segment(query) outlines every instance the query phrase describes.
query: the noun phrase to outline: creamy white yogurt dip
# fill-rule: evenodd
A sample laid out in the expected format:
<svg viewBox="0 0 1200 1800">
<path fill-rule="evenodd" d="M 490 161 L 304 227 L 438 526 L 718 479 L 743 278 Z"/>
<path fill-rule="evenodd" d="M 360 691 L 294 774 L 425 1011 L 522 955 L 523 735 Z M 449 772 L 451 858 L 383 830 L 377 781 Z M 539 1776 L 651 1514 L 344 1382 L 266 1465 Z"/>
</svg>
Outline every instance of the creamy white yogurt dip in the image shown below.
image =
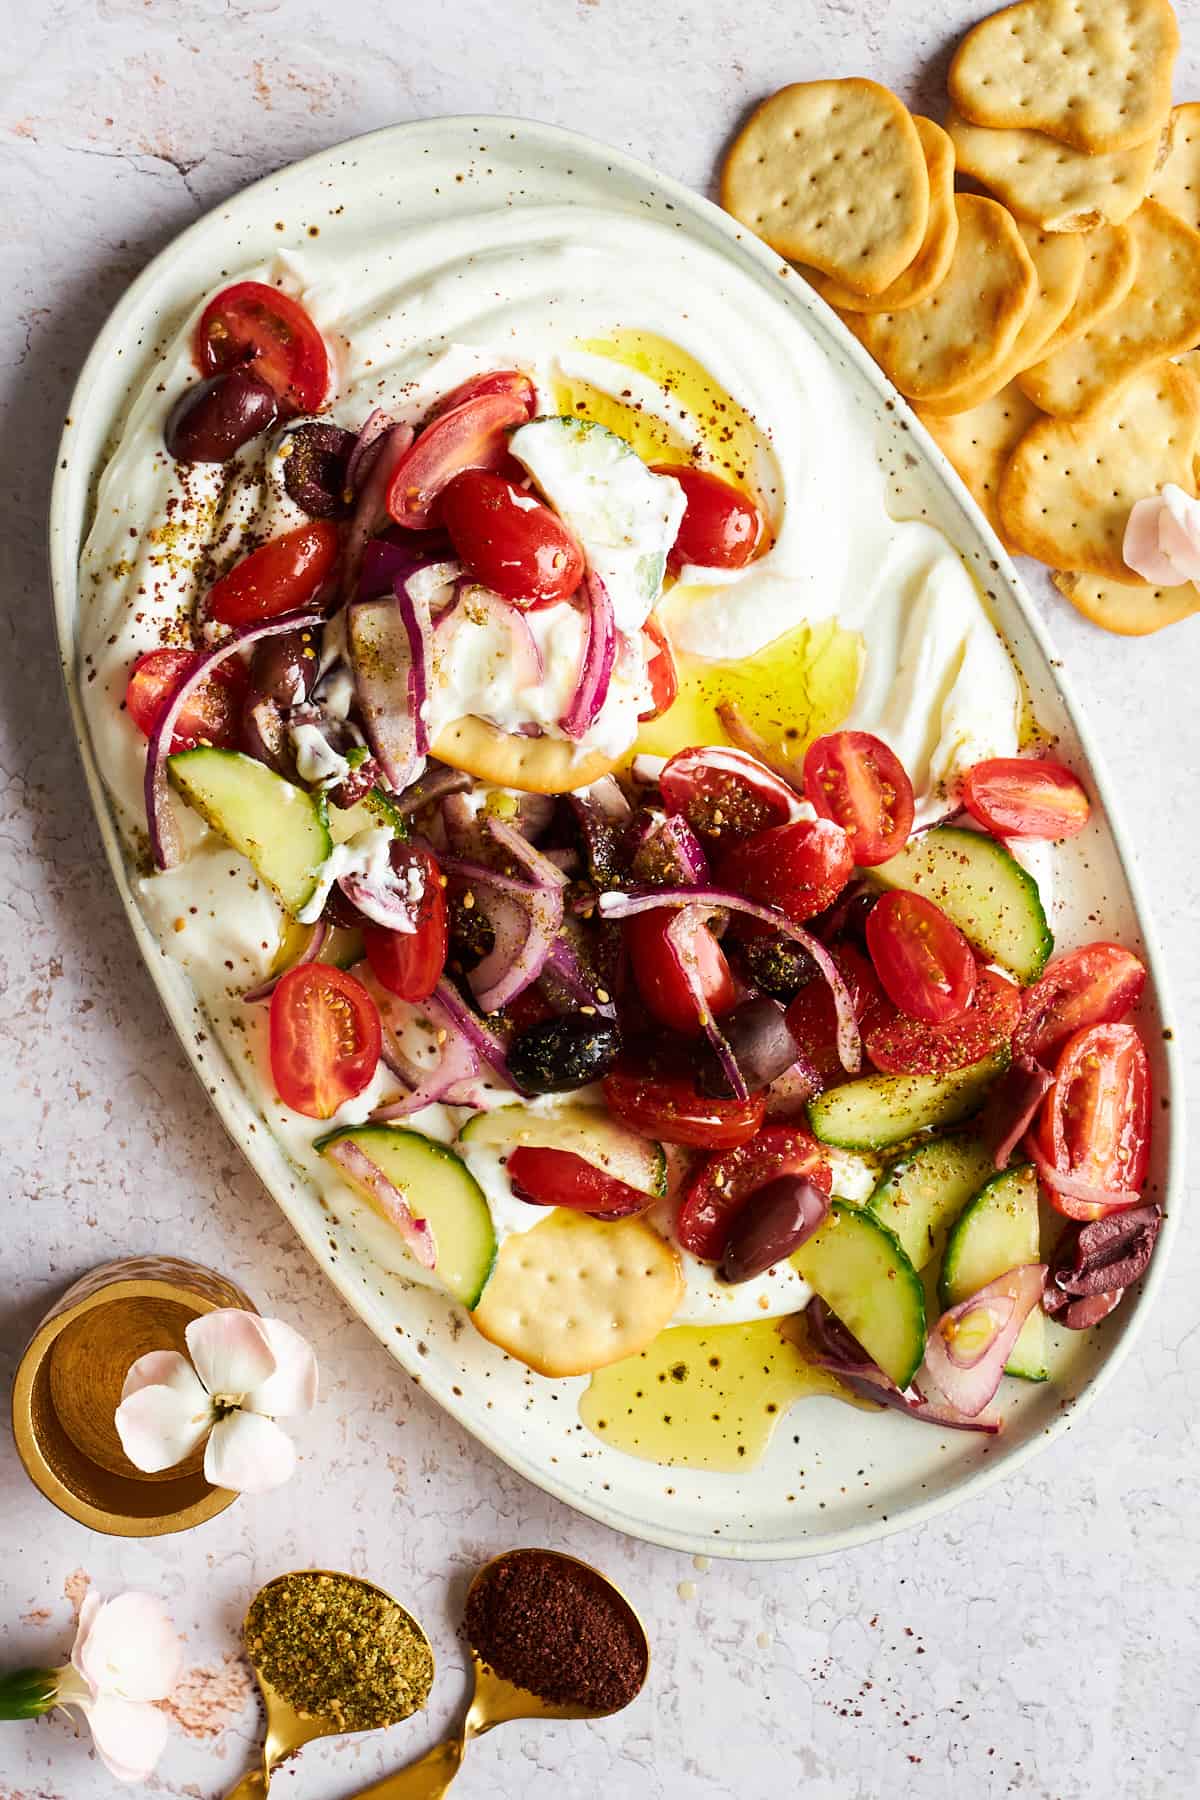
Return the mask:
<svg viewBox="0 0 1200 1800">
<path fill-rule="evenodd" d="M 949 543 L 928 525 L 891 519 L 870 427 L 803 326 L 781 335 L 778 314 L 748 277 L 688 237 L 656 223 L 579 208 L 532 208 L 483 214 L 328 252 L 318 246 L 239 273 L 239 278 L 281 281 L 318 323 L 334 356 L 329 418 L 355 431 L 376 405 L 415 425 L 433 402 L 474 372 L 519 365 L 535 380 L 541 411 L 557 412 L 559 383 L 580 380 L 667 422 L 683 448 L 704 441 L 708 424 L 644 371 L 586 347 L 625 331 L 652 334 L 682 347 L 754 422 L 753 476 L 769 518 L 771 545 L 742 571 L 683 570 L 689 605 L 671 623 L 681 649 L 714 659 L 749 655 L 800 623 L 834 619 L 863 636 L 863 672 L 849 723 L 887 738 L 913 776 L 920 824 L 944 813 L 953 776 L 978 758 L 1016 753 L 1021 705 L 1019 682 L 972 578 Z M 145 741 L 121 707 L 131 663 L 146 650 L 182 641 L 203 580 L 226 569 L 251 545 L 306 522 L 283 486 L 280 449 L 250 443 L 233 466 L 175 463 L 162 446 L 169 405 L 195 374 L 190 344 L 204 296 L 133 401 L 98 487 L 95 520 L 82 557 L 82 687 L 96 755 L 131 847 L 140 843 Z M 187 858 L 177 869 L 140 880 L 140 900 L 166 951 L 184 964 L 230 1058 L 284 1149 L 389 1268 L 420 1278 L 397 1235 L 373 1216 L 311 1146 L 330 1127 L 287 1110 L 276 1097 L 265 1051 L 266 1009 L 239 998 L 271 970 L 285 915 L 250 867 L 178 800 L 174 803 Z M 507 730 L 533 724 L 554 735 L 578 665 L 581 615 L 563 602 L 528 616 L 545 668 L 542 681 L 516 680 L 507 635 L 482 631 L 441 658 L 429 726 L 475 711 Z M 613 582 L 623 645 L 607 702 L 578 747 L 619 755 L 634 741 L 647 690 L 636 589 L 622 579 L 624 548 L 591 522 L 583 546 Z M 680 1321 L 740 1320 L 796 1310 L 808 1294 L 790 1267 L 730 1289 L 690 1257 Z M 519 1201 L 477 1151 L 471 1161 L 501 1233 L 526 1229 L 545 1213 Z M 361 1122 L 395 1087 L 382 1069 L 372 1087 L 340 1110 L 333 1125 Z M 839 1157 L 834 1192 L 861 1199 L 872 1176 L 869 1164 Z M 468 1115 L 438 1106 L 416 1116 L 413 1126 L 448 1140 Z M 558 510 L 593 518 L 564 475 Z M 664 507 L 679 484 L 662 479 Z"/>
</svg>

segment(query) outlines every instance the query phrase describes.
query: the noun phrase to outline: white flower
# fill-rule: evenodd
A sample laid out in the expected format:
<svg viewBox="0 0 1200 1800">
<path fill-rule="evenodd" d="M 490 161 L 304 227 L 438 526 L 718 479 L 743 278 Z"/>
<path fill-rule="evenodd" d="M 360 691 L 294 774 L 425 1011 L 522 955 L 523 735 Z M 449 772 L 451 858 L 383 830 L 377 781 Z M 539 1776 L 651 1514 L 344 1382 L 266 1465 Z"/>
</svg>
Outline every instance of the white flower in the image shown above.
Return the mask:
<svg viewBox="0 0 1200 1800">
<path fill-rule="evenodd" d="M 210 1312 L 190 1322 L 185 1333 L 190 1359 L 175 1351 L 153 1351 L 134 1362 L 126 1377 L 114 1421 L 126 1456 L 140 1471 L 157 1472 L 177 1465 L 206 1440 L 203 1475 L 211 1485 L 248 1493 L 265 1492 L 289 1479 L 297 1457 L 291 1440 L 273 1420 L 308 1412 L 317 1401 L 318 1375 L 314 1351 L 300 1335 L 284 1322 L 232 1308 Z"/>
<path fill-rule="evenodd" d="M 1130 569 L 1155 585 L 1171 586 L 1200 581 L 1200 504 L 1176 485 L 1167 483 L 1159 495 L 1135 502 L 1128 519 L 1123 540 L 1123 560 Z"/>
<path fill-rule="evenodd" d="M 153 1703 L 167 1697 L 178 1676 L 182 1646 L 160 1599 L 146 1593 L 127 1592 L 107 1601 L 90 1592 L 83 1601 L 70 1663 L 55 1672 L 57 1680 L 51 1704 L 78 1707 L 87 1719 L 97 1754 L 118 1781 L 144 1782 L 156 1765 L 167 1740 L 167 1716 Z"/>
</svg>

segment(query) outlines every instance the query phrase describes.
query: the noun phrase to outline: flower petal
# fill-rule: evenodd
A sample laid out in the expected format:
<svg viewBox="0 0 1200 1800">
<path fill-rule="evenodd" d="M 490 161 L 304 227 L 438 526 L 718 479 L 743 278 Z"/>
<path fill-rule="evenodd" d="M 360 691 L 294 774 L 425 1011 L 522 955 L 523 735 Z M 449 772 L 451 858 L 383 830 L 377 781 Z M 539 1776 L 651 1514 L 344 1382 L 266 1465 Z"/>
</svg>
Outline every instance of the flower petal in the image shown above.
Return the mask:
<svg viewBox="0 0 1200 1800">
<path fill-rule="evenodd" d="M 200 1379 L 212 1395 L 241 1396 L 262 1384 L 275 1371 L 275 1358 L 257 1315 L 238 1308 L 217 1309 L 190 1322 L 185 1331 L 188 1348 Z"/>
<path fill-rule="evenodd" d="M 155 1595 L 129 1590 L 103 1603 L 93 1618 L 77 1666 L 101 1696 L 115 1696 L 130 1702 L 148 1702 L 165 1698 L 175 1683 L 181 1660 L 181 1644 L 162 1601 Z"/>
<path fill-rule="evenodd" d="M 1126 566 L 1153 584 L 1161 586 L 1175 585 L 1177 581 L 1173 563 L 1160 547 L 1159 532 L 1163 506 L 1158 496 L 1136 501 L 1132 508 L 1124 532 L 1122 555 Z"/>
<path fill-rule="evenodd" d="M 286 1482 L 294 1470 L 296 1459 L 295 1447 L 285 1432 L 271 1420 L 257 1414 L 238 1410 L 220 1421 L 213 1430 L 206 1448 L 204 1468 L 205 1477 L 212 1485 L 250 1494 L 264 1492 Z"/>
<path fill-rule="evenodd" d="M 151 1704 L 106 1695 L 81 1708 L 88 1721 L 97 1753 L 112 1775 L 119 1781 L 133 1783 L 145 1781 L 155 1768 L 167 1741 L 168 1727 L 166 1714 Z"/>
<path fill-rule="evenodd" d="M 93 1589 L 86 1593 L 81 1603 L 76 1635 L 71 1654 L 71 1664 L 87 1683 L 94 1696 L 95 1686 L 85 1674 L 84 1661 L 88 1639 L 97 1614 L 103 1604 L 98 1593 Z"/>
<path fill-rule="evenodd" d="M 264 1318 L 259 1321 L 278 1364 L 275 1373 L 245 1395 L 243 1404 L 249 1411 L 274 1417 L 293 1416 L 309 1412 L 318 1398 L 318 1369 L 315 1353 L 305 1338 L 282 1320 Z"/>
<path fill-rule="evenodd" d="M 1165 484 L 1161 497 L 1162 509 L 1158 526 L 1158 542 L 1160 550 L 1169 558 L 1179 582 L 1200 579 L 1200 505 L 1175 484 Z"/>
<path fill-rule="evenodd" d="M 166 1386 L 186 1394 L 198 1404 L 206 1404 L 207 1395 L 190 1362 L 179 1351 L 151 1351 L 133 1363 L 126 1374 L 121 1397 L 123 1401 L 147 1386 Z"/>
<path fill-rule="evenodd" d="M 115 1426 L 126 1456 L 135 1468 L 147 1473 L 158 1472 L 173 1467 L 190 1455 L 203 1440 L 213 1421 L 210 1399 L 197 1382 L 194 1389 L 200 1396 L 199 1402 L 173 1387 L 158 1385 L 141 1388 L 120 1403 L 115 1414 Z"/>
</svg>

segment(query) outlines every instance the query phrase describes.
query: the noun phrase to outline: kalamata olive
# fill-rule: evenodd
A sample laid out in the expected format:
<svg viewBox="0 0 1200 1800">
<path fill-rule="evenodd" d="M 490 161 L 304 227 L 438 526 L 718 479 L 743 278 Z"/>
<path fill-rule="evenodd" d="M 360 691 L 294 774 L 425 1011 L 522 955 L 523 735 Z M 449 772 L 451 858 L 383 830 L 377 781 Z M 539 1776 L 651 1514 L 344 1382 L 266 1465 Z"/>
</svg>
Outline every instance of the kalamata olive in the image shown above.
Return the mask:
<svg viewBox="0 0 1200 1800">
<path fill-rule="evenodd" d="M 800 945 L 776 938 L 762 937 L 737 942 L 738 959 L 756 985 L 777 999 L 788 1002 L 818 974 L 817 965 L 807 951 Z"/>
<path fill-rule="evenodd" d="M 296 774 L 295 758 L 281 707 L 276 701 L 251 689 L 244 705 L 242 716 L 242 749 L 249 755 L 288 779 L 294 779 Z"/>
<path fill-rule="evenodd" d="M 350 453 L 356 440 L 354 434 L 326 421 L 313 421 L 298 426 L 286 435 L 283 468 L 284 487 L 295 504 L 312 517 L 323 518 L 340 516 L 348 511 L 350 503 L 346 493 L 346 469 Z"/>
<path fill-rule="evenodd" d="M 763 1088 L 795 1062 L 798 1048 L 788 1027 L 783 1009 L 777 1001 L 765 995 L 742 1002 L 720 1019 L 720 1025 L 746 1083 L 752 1091 Z M 706 1056 L 699 1062 L 698 1083 L 701 1092 L 712 1097 L 732 1097 L 732 1089 L 715 1054 L 710 1062 Z"/>
<path fill-rule="evenodd" d="M 250 667 L 250 685 L 255 692 L 286 707 L 296 707 L 307 699 L 315 682 L 319 661 L 318 646 L 311 631 L 294 631 L 263 639 L 254 647 Z"/>
<path fill-rule="evenodd" d="M 508 1048 L 508 1063 L 515 1081 L 529 1093 L 547 1093 L 574 1090 L 602 1078 L 616 1062 L 622 1044 L 617 1026 L 601 1018 L 575 1013 L 537 1023 L 521 1032 Z"/>
<path fill-rule="evenodd" d="M 728 1283 L 739 1283 L 757 1276 L 795 1251 L 816 1232 L 830 1209 L 829 1197 L 811 1182 L 798 1176 L 780 1176 L 754 1191 L 737 1214 L 726 1243 L 719 1274 Z"/>
<path fill-rule="evenodd" d="M 249 366 L 240 366 L 185 389 L 172 407 L 164 429 L 164 441 L 169 454 L 180 462 L 222 462 L 231 458 L 245 443 L 270 427 L 276 418 L 278 403 L 274 390 Z"/>
</svg>

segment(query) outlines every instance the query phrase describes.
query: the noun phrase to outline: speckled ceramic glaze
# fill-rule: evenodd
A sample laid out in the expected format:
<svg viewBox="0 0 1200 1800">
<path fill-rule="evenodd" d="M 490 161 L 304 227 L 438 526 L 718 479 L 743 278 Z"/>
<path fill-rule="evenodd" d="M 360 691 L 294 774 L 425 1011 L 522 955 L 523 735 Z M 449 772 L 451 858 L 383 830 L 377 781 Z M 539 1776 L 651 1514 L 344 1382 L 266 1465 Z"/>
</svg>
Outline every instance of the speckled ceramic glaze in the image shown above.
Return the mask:
<svg viewBox="0 0 1200 1800">
<path fill-rule="evenodd" d="M 1096 1397 L 1128 1346 L 1164 1272 L 1176 1219 L 1169 1216 L 1147 1282 L 1098 1333 L 1059 1336 L 1055 1381 L 1045 1385 L 1005 1384 L 1006 1430 L 997 1441 L 920 1427 L 894 1415 L 867 1415 L 826 1400 L 808 1400 L 792 1410 L 763 1465 L 736 1478 L 639 1462 L 600 1444 L 576 1419 L 579 1382 L 550 1382 L 529 1373 L 481 1340 L 447 1301 L 378 1270 L 287 1162 L 214 1047 L 185 977 L 159 948 L 138 910 L 86 735 L 76 687 L 77 569 L 92 493 L 114 431 L 154 357 L 157 342 L 175 331 L 200 292 L 272 251 L 305 241 L 315 226 L 326 244 L 380 225 L 515 206 L 578 203 L 665 221 L 732 259 L 814 335 L 857 399 L 883 426 L 883 455 L 907 509 L 940 526 L 974 567 L 1023 672 L 1039 722 L 1071 764 L 1086 775 L 1096 800 L 1092 827 L 1060 853 L 1061 889 L 1051 922 L 1064 945 L 1102 932 L 1140 949 L 1152 966 L 1153 991 L 1142 1016 L 1158 1093 L 1178 1098 L 1179 1085 L 1161 978 L 1141 897 L 1106 805 L 1103 771 L 1065 693 L 1037 620 L 1008 559 L 952 471 L 855 342 L 802 282 L 716 208 L 623 155 L 564 131 L 503 119 L 450 118 L 390 129 L 344 144 L 261 182 L 193 226 L 131 286 L 105 327 L 78 383 L 61 449 L 51 512 L 51 558 L 62 659 L 87 775 L 111 865 L 130 921 L 172 1023 L 222 1120 L 319 1264 L 402 1366 L 500 1457 L 549 1492 L 618 1530 L 683 1549 L 743 1557 L 795 1557 L 855 1543 L 916 1522 L 1015 1469 L 1039 1445 L 1067 1428 L 1074 1410 Z M 1159 1112 L 1147 1195 L 1163 1200 L 1182 1166 L 1181 1108 Z"/>
</svg>

